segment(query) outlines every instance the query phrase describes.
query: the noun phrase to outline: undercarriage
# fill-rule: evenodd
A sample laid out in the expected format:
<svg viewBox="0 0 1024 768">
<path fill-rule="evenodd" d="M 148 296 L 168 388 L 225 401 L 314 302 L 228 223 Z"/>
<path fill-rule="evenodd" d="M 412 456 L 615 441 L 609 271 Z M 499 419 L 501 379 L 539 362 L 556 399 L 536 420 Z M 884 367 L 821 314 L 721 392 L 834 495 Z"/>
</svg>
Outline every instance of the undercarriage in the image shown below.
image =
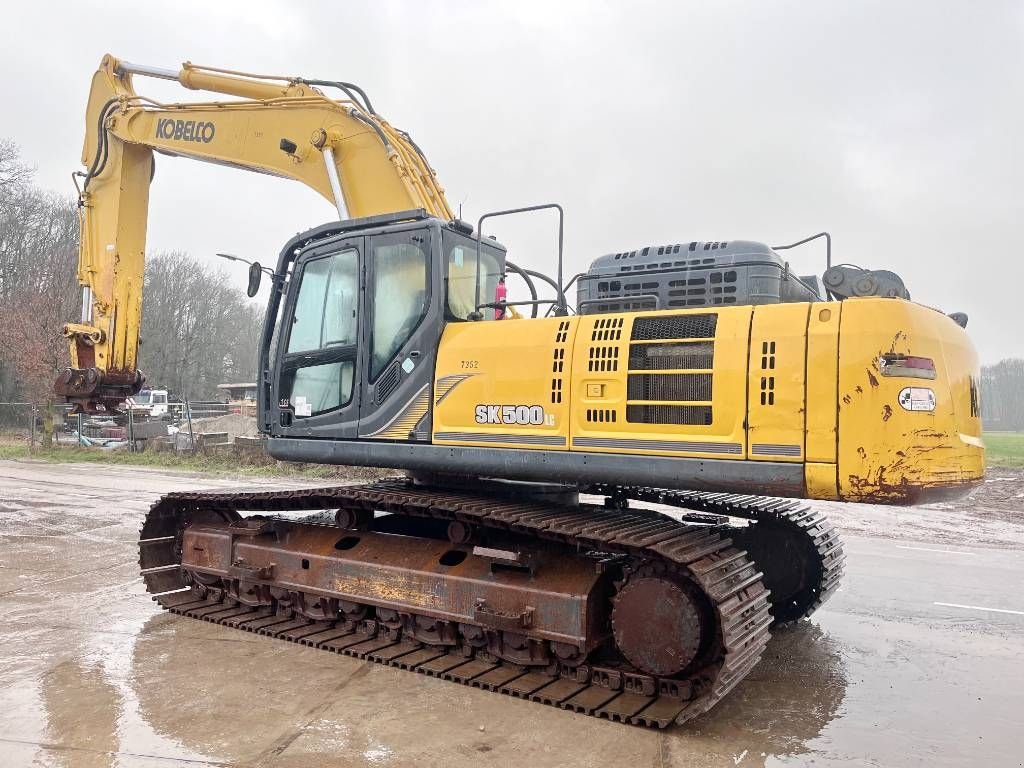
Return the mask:
<svg viewBox="0 0 1024 768">
<path fill-rule="evenodd" d="M 838 536 L 821 514 L 799 501 L 733 495 L 599 486 L 587 488 L 583 503 L 573 494 L 537 497 L 437 487 L 395 479 L 374 484 L 273 492 L 185 492 L 166 495 L 154 505 L 141 531 L 140 564 L 147 588 L 161 606 L 172 612 L 622 722 L 659 727 L 687 721 L 712 707 L 757 665 L 773 627 L 808 616 L 838 588 L 844 557 Z"/>
</svg>

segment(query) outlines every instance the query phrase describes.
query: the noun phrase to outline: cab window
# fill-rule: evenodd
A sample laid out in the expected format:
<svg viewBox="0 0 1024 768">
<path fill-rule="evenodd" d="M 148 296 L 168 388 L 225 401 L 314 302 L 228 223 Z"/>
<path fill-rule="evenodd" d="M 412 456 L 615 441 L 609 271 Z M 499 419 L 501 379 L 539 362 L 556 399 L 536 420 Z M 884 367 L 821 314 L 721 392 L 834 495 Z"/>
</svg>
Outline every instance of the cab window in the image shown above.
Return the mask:
<svg viewBox="0 0 1024 768">
<path fill-rule="evenodd" d="M 315 350 L 334 345 L 347 345 L 356 343 L 358 287 L 357 259 L 355 250 L 348 250 L 334 255 L 310 261 L 303 270 L 287 351 L 291 353 Z"/>
<path fill-rule="evenodd" d="M 282 395 L 290 400 L 296 418 L 315 416 L 343 406 L 351 400 L 356 360 L 359 280 L 358 253 L 353 249 L 308 261 L 303 267 L 282 369 Z"/>
<path fill-rule="evenodd" d="M 494 247 L 485 242 L 481 243 L 480 274 L 476 275 L 476 241 L 450 232 L 445 232 L 443 243 L 446 256 L 447 298 L 447 313 L 450 320 L 467 320 L 476 307 L 476 282 L 480 284 L 480 303 L 488 303 L 495 301 L 495 293 L 501 271 L 498 253 Z M 485 308 L 481 310 L 485 319 L 494 319 L 494 308 Z"/>
<path fill-rule="evenodd" d="M 428 305 L 428 260 L 426 239 L 421 232 L 381 236 L 372 240 L 373 268 L 373 319 L 371 344 L 370 381 L 375 381 L 410 338 L 425 315 Z"/>
</svg>

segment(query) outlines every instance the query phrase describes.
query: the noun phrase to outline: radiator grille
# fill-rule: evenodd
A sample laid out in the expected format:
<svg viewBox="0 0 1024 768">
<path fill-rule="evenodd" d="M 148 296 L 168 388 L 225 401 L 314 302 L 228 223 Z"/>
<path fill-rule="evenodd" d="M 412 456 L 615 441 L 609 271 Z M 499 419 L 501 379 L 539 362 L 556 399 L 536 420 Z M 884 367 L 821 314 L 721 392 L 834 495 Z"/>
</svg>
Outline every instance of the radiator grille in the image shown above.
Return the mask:
<svg viewBox="0 0 1024 768">
<path fill-rule="evenodd" d="M 626 405 L 626 421 L 634 423 L 689 425 L 710 425 L 712 421 L 712 407 L 708 405 Z"/>
<path fill-rule="evenodd" d="M 631 340 L 647 340 L 703 338 L 714 338 L 716 329 L 717 319 L 717 314 L 692 314 L 692 315 L 658 316 L 634 319 L 631 336 Z"/>
<path fill-rule="evenodd" d="M 628 374 L 627 399 L 631 400 L 678 401 L 708 401 L 712 399 L 712 373 L 702 374 Z"/>
<path fill-rule="evenodd" d="M 633 370 L 707 369 L 712 369 L 714 357 L 714 342 L 680 342 L 678 343 L 650 344 L 634 344 L 630 345 L 629 368 Z"/>
</svg>

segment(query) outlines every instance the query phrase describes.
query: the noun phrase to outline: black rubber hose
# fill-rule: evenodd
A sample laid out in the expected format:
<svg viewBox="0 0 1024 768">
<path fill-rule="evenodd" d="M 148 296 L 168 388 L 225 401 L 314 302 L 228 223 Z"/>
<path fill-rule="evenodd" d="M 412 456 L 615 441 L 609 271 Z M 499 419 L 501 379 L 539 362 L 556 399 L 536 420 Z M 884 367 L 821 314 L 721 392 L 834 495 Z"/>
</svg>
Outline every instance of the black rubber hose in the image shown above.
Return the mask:
<svg viewBox="0 0 1024 768">
<path fill-rule="evenodd" d="M 555 280 L 549 276 L 538 271 L 530 270 L 524 270 L 528 275 L 541 279 L 550 285 L 556 291 L 556 299 L 545 316 L 549 316 L 559 308 L 563 310 L 563 313 L 567 313 L 567 308 L 564 290 L 560 288 Z"/>
<path fill-rule="evenodd" d="M 507 260 L 505 263 L 506 269 L 510 269 L 524 279 L 530 292 L 532 300 L 536 302 L 540 299 L 534 283 L 530 276 L 529 271 L 522 268 Z M 538 311 L 538 304 L 534 303 L 531 310 L 531 318 L 536 318 Z"/>
<path fill-rule="evenodd" d="M 399 131 L 400 134 L 414 149 L 428 169 L 432 168 L 423 151 L 407 132 L 403 131 Z"/>
<path fill-rule="evenodd" d="M 106 164 L 108 155 L 107 149 L 108 145 L 107 133 L 105 127 L 105 122 L 112 107 L 118 103 L 118 99 L 112 97 L 104 105 L 99 114 L 97 128 L 98 145 L 96 154 L 83 182 L 83 192 L 87 190 L 90 179 L 102 172 Z"/>
<path fill-rule="evenodd" d="M 105 111 L 102 118 L 102 126 L 98 135 L 102 137 L 102 155 L 99 165 L 94 174 L 98 176 L 105 170 L 109 157 L 109 132 L 105 126 L 106 121 L 114 110 L 114 105 L 105 106 Z"/>
<path fill-rule="evenodd" d="M 373 108 L 369 98 L 364 90 L 355 84 L 342 81 L 312 80 L 300 79 L 295 82 L 316 86 L 335 87 L 347 94 L 350 99 L 364 108 L 373 115 L 377 114 Z M 361 97 L 362 101 L 353 94 L 353 91 Z"/>
<path fill-rule="evenodd" d="M 375 131 L 382 142 L 387 149 L 394 150 L 389 140 L 380 127 L 371 119 L 357 112 L 353 112 L 349 114 L 355 119 L 370 127 Z"/>
</svg>

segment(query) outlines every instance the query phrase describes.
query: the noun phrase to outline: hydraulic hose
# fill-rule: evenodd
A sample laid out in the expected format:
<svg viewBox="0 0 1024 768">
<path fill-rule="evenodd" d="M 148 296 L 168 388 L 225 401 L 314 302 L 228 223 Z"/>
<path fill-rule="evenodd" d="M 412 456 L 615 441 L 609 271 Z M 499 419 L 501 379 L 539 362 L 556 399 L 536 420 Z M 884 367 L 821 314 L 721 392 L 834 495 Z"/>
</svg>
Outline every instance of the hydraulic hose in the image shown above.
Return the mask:
<svg viewBox="0 0 1024 768">
<path fill-rule="evenodd" d="M 526 283 L 533 302 L 537 302 L 539 299 L 536 287 L 530 276 L 530 271 L 522 268 L 507 260 L 505 263 L 506 269 L 510 269 L 522 278 Z M 538 303 L 533 303 L 531 309 L 531 318 L 536 318 L 538 311 Z"/>
<path fill-rule="evenodd" d="M 97 128 L 97 138 L 98 144 L 96 154 L 83 182 L 83 192 L 87 190 L 90 180 L 104 170 L 108 157 L 108 141 L 105 123 L 110 111 L 118 102 L 118 98 L 111 98 L 104 105 L 99 114 Z"/>
</svg>

